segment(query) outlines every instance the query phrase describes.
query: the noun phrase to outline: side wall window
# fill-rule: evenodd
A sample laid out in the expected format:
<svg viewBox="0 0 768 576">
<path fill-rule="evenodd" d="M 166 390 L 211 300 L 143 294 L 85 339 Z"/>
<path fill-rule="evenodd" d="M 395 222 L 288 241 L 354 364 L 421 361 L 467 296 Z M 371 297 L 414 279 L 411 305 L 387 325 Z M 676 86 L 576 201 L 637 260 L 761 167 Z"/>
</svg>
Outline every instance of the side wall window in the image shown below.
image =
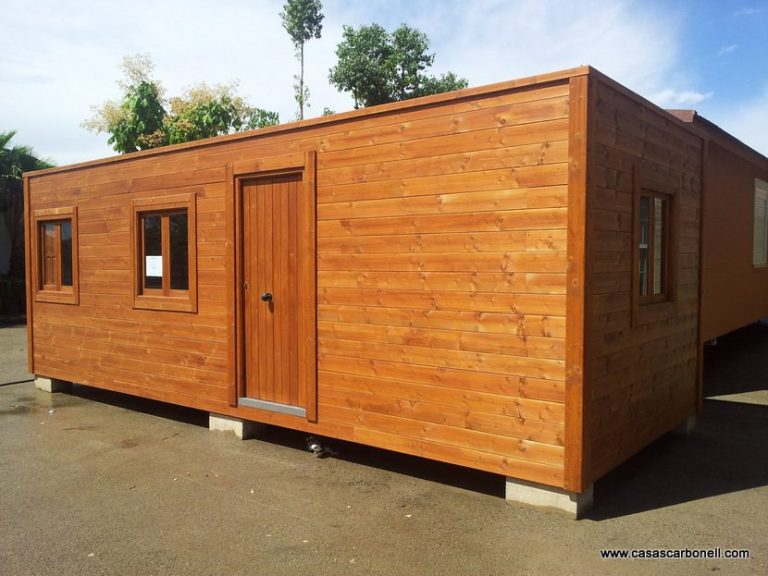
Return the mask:
<svg viewBox="0 0 768 576">
<path fill-rule="evenodd" d="M 753 266 L 758 267 L 765 267 L 768 263 L 768 182 L 759 179 L 755 179 L 754 202 L 754 211 L 753 216 L 754 220 L 753 237 Z"/>
<path fill-rule="evenodd" d="M 196 283 L 196 212 L 194 194 L 148 200 L 138 200 L 134 202 L 131 230 L 132 235 L 134 303 L 135 308 L 194 312 L 197 308 Z"/>
<path fill-rule="evenodd" d="M 657 302 L 667 300 L 669 291 L 670 213 L 671 199 L 669 195 L 643 189 L 640 194 L 637 225 L 639 229 L 638 260 L 638 275 L 640 303 Z"/>
<path fill-rule="evenodd" d="M 35 299 L 39 301 L 73 304 L 78 304 L 79 300 L 77 222 L 77 211 L 75 207 L 33 211 L 32 236 L 34 261 L 33 266 L 33 276 Z"/>
<path fill-rule="evenodd" d="M 631 324 L 635 326 L 658 322 L 664 318 L 672 318 L 678 314 L 677 290 L 679 257 L 678 224 L 682 208 L 679 204 L 681 198 L 677 195 L 683 189 L 684 183 L 682 176 L 649 169 L 643 165 L 634 166 L 633 180 L 632 245 L 630 266 L 632 271 L 631 284 Z"/>
</svg>

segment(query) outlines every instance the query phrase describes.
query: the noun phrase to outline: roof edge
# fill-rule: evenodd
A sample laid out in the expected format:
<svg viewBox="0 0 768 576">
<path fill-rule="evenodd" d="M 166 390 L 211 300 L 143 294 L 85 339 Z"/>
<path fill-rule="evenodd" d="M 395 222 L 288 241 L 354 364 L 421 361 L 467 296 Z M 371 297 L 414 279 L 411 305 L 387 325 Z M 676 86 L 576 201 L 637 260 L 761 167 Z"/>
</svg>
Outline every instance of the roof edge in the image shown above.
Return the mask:
<svg viewBox="0 0 768 576">
<path fill-rule="evenodd" d="M 103 158 L 23 173 L 25 177 L 29 178 L 111 164 L 163 155 L 179 151 L 212 146 L 222 143 L 267 136 L 272 134 L 298 131 L 322 125 L 345 122 L 364 117 L 371 117 L 401 110 L 407 110 L 435 104 L 457 101 L 477 96 L 483 96 L 533 86 L 566 80 L 574 77 L 594 74 L 597 70 L 587 65 L 470 88 L 354 110 L 253 130 L 198 140 Z"/>
<path fill-rule="evenodd" d="M 677 114 L 690 112 L 690 119 L 683 119 L 692 125 L 692 127 L 704 133 L 709 140 L 716 140 L 727 147 L 734 153 L 764 164 L 768 164 L 768 158 L 760 152 L 755 149 L 694 110 L 684 111 L 674 110 L 669 111 L 682 119 L 684 118 Z"/>
</svg>

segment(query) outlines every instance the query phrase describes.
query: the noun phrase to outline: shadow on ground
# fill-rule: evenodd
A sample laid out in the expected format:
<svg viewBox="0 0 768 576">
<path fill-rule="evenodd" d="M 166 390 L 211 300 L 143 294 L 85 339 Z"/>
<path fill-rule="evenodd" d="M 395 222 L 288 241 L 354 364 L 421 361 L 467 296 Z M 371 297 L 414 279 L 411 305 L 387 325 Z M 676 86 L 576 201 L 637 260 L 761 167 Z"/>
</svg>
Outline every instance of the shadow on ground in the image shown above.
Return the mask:
<svg viewBox="0 0 768 576">
<path fill-rule="evenodd" d="M 336 453 L 335 458 L 361 465 L 389 471 L 491 495 L 504 496 L 504 482 L 498 475 L 362 445 L 335 439 L 324 439 L 325 444 Z M 202 411 L 105 390 L 78 385 L 73 385 L 71 395 L 81 398 L 158 417 L 171 419 L 202 427 L 208 427 L 208 413 Z M 274 426 L 268 426 L 259 436 L 259 440 L 294 449 L 307 451 L 307 433 Z"/>
<path fill-rule="evenodd" d="M 335 458 L 361 465 L 406 475 L 486 494 L 503 497 L 504 493 L 504 482 L 498 475 L 399 453 L 335 439 L 328 439 L 324 442 L 336 453 Z M 275 427 L 269 427 L 259 439 L 302 450 L 307 450 L 306 433 Z"/>
<path fill-rule="evenodd" d="M 149 400 L 116 392 L 79 385 L 74 385 L 70 394 L 77 397 L 129 410 L 143 413 L 158 417 L 170 419 L 208 428 L 208 413 L 186 407 Z"/>
<path fill-rule="evenodd" d="M 768 405 L 764 403 L 765 396 L 759 396 L 754 392 L 765 392 L 768 386 L 768 325 L 758 323 L 720 338 L 715 346 L 706 345 L 704 363 L 704 403 L 695 429 L 690 436 L 666 435 L 596 483 L 595 489 L 596 507 L 589 517 L 600 520 L 656 509 L 704 498 L 768 485 Z"/>
<path fill-rule="evenodd" d="M 768 485 L 768 451 L 764 448 L 768 443 L 768 406 L 712 400 L 705 400 L 696 430 L 688 437 L 669 435 L 663 437 L 597 482 L 595 486 L 595 507 L 589 517 L 598 520 L 618 517 L 714 496 Z"/>
<path fill-rule="evenodd" d="M 595 488 L 595 509 L 586 517 L 596 520 L 615 518 L 727 493 L 768 485 L 768 405 L 751 403 L 749 392 L 765 391 L 768 380 L 768 325 L 757 324 L 720 338 L 716 346 L 707 346 L 705 353 L 705 398 L 696 429 L 690 436 L 666 435 L 597 482 Z M 355 463 L 496 496 L 503 497 L 503 480 L 497 475 L 337 440 L 328 440 L 327 445 L 337 452 L 336 458 Z M 206 427 L 208 414 L 201 411 L 83 386 L 74 386 L 73 395 L 93 401 Z M 307 450 L 306 433 L 269 426 L 260 436 L 260 440 L 299 450 Z M 728 400 L 712 398 L 727 396 Z"/>
</svg>

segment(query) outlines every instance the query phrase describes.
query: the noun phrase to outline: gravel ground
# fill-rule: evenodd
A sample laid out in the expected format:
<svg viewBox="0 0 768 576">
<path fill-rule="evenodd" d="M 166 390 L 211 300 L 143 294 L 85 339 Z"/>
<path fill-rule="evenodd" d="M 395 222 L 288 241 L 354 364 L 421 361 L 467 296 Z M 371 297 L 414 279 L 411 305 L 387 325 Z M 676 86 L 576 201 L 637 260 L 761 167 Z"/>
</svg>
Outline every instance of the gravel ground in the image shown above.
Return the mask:
<svg viewBox="0 0 768 576">
<path fill-rule="evenodd" d="M 240 575 L 393 575 L 642 574 L 689 575 L 711 573 L 768 574 L 768 327 L 757 325 L 720 340 L 717 347 L 706 349 L 707 397 L 697 428 L 689 437 L 665 436 L 595 485 L 595 510 L 584 520 L 504 502 L 501 477 L 340 442 L 333 443 L 340 455 L 318 460 L 306 451 L 302 434 L 270 427 L 260 439 L 241 442 L 228 433 L 211 433 L 205 428 L 207 414 L 77 386 L 68 395 L 37 392 L 25 371 L 25 328 L 0 326 L 0 572 L 4 575 Z M 749 549 L 750 559 L 606 560 L 599 555 L 603 548 L 663 549 L 692 548 Z"/>
</svg>

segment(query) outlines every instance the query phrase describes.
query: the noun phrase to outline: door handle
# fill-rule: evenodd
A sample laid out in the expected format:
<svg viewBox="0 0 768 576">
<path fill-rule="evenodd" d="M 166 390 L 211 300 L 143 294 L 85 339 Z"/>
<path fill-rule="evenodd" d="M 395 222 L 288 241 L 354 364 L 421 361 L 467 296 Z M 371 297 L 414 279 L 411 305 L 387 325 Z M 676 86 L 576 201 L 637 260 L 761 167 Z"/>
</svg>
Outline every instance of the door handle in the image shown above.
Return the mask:
<svg viewBox="0 0 768 576">
<path fill-rule="evenodd" d="M 271 302 L 273 298 L 273 295 L 269 292 L 264 292 L 260 297 L 262 301 L 267 302 Z"/>
</svg>

